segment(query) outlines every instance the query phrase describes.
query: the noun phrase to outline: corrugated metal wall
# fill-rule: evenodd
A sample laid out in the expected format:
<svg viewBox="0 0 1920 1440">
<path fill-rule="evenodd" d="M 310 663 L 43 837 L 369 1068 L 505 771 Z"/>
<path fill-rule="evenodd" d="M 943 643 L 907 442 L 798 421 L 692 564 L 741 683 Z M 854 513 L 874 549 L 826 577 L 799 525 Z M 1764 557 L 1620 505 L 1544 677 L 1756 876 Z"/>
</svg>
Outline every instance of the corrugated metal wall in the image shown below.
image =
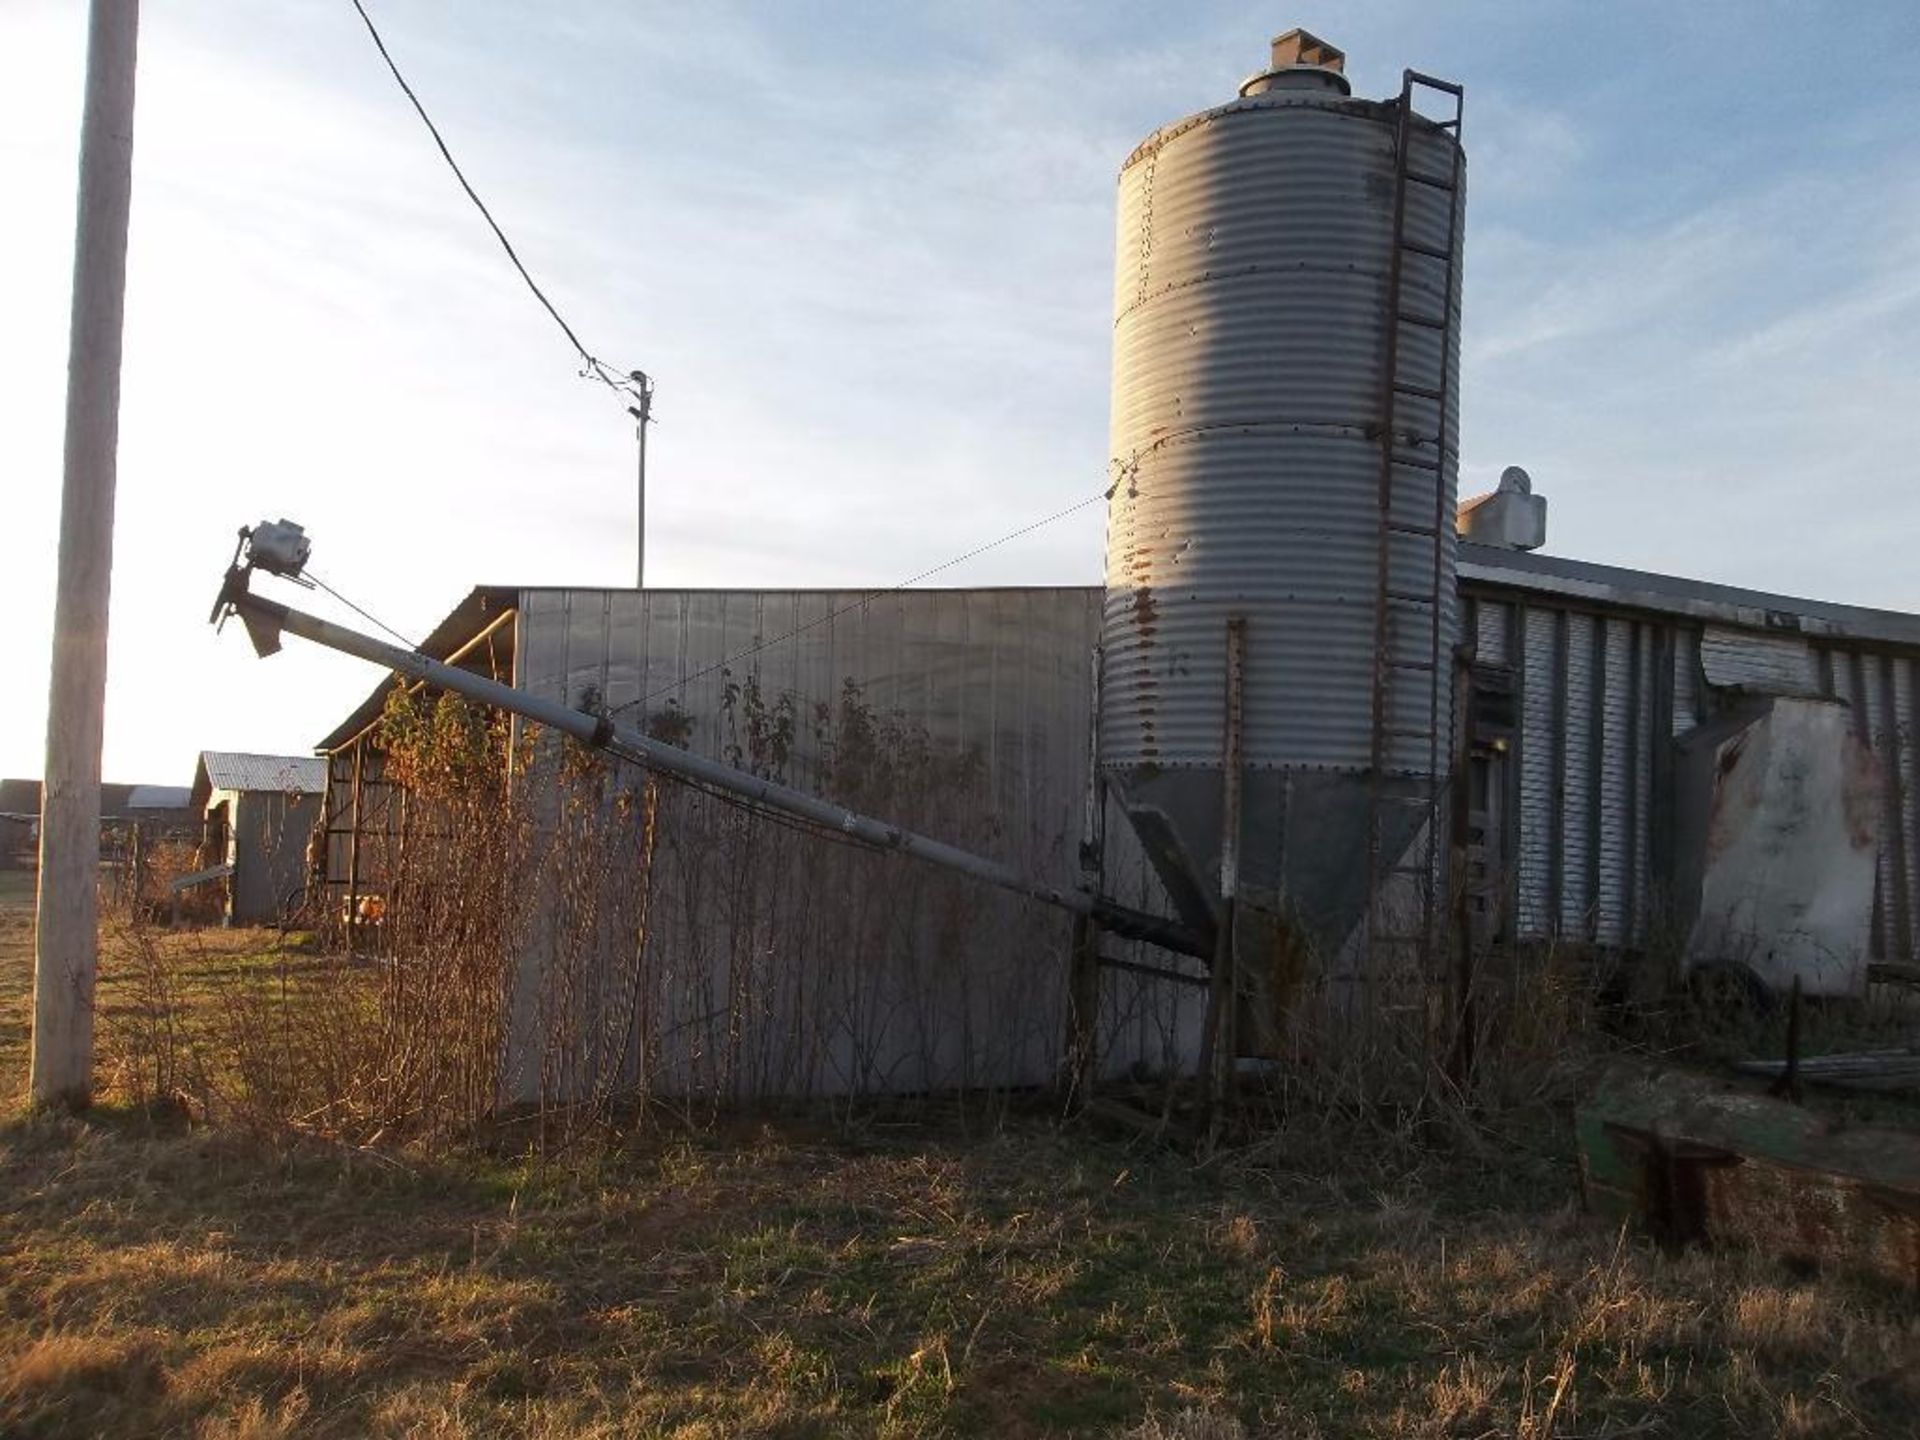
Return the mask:
<svg viewBox="0 0 1920 1440">
<path fill-rule="evenodd" d="M 966 842 L 1064 885 L 1075 882 L 1086 779 L 1092 648 L 1100 632 L 1100 589 L 1063 589 L 912 591 L 905 593 L 525 590 L 516 624 L 515 684 L 576 705 L 592 703 L 635 721 L 676 710 L 693 749 L 717 756 L 740 744 L 737 687 L 753 680 L 764 698 L 793 695 L 798 726 L 788 780 L 814 784 L 821 766 L 812 717 L 837 706 L 851 681 L 868 710 L 918 729 L 945 754 L 977 753 L 988 814 Z M 1920 914 L 1920 811 L 1912 786 L 1920 767 L 1920 647 L 1768 634 L 1480 579 L 1465 585 L 1463 619 L 1481 662 L 1512 670 L 1516 730 L 1504 764 L 1511 803 L 1503 819 L 1507 927 L 1520 938 L 1630 947 L 1647 943 L 1659 918 L 1672 832 L 1673 741 L 1741 687 L 1800 682 L 1848 703 L 1882 770 L 1884 799 L 1874 931 L 1876 957 L 1914 959 Z M 1051 1076 L 1064 1026 L 1064 917 L 992 892 L 980 892 L 966 925 L 921 943 L 921 970 L 976 963 L 988 982 L 956 1012 L 919 1015 L 917 1036 L 885 1070 L 892 1088 L 1041 1081 Z M 1190 1063 L 1201 1005 L 1198 992 L 1131 974 L 1108 974 L 1105 1037 L 1109 1065 Z M 1162 910 L 1167 902 L 1118 807 L 1108 808 L 1107 889 L 1124 902 Z M 392 801 L 374 753 L 361 758 L 361 883 L 378 889 Z M 331 868 L 337 889 L 350 862 L 353 752 L 333 756 Z M 926 1033 L 974 1035 L 1020 1027 L 983 1074 L 970 1040 L 929 1047 Z M 1108 952 L 1167 963 L 1109 939 Z"/>
<path fill-rule="evenodd" d="M 230 890 L 232 922 L 239 924 L 266 924 L 278 922 L 291 913 L 303 884 L 306 848 L 323 800 L 317 793 L 303 796 L 261 791 L 235 792 L 215 792 L 232 797 L 229 859 L 236 865 Z"/>
<path fill-rule="evenodd" d="M 790 694 L 798 721 L 788 783 L 816 785 L 823 759 L 815 728 L 830 721 L 851 684 L 868 712 L 922 732 L 944 754 L 977 756 L 992 822 L 966 837 L 984 850 L 1062 885 L 1075 883 L 1087 776 L 1093 649 L 1099 634 L 1101 591 L 1077 589 L 909 590 L 870 597 L 854 592 L 617 591 L 531 590 L 521 593 L 515 684 L 570 705 L 595 704 L 627 723 L 677 724 L 696 752 L 723 757 L 742 745 L 739 687 L 752 681 L 765 703 Z M 1026 1084 L 1053 1077 L 1064 1032 L 1066 916 L 980 888 L 977 920 L 960 935 L 923 936 L 926 963 L 974 965 L 982 978 L 965 1003 L 969 1013 L 917 1019 L 913 1035 L 863 1037 L 861 1045 L 900 1052 L 884 1063 L 864 1058 L 865 1074 L 886 1076 L 887 1089 L 910 1090 L 965 1083 Z M 1110 1067 L 1191 1060 L 1203 991 L 1129 974 L 1108 973 L 1104 1044 Z M 1164 909 L 1165 900 L 1117 808 L 1107 824 L 1109 892 L 1129 903 Z M 925 1043 L 928 1032 L 958 1037 L 984 1030 L 1003 1032 L 972 1055 Z M 1110 939 L 1108 952 L 1126 955 L 1131 948 Z M 876 990 L 892 982 L 875 973 Z"/>
<path fill-rule="evenodd" d="M 1875 958 L 1911 962 L 1920 952 L 1915 922 L 1920 918 L 1920 874 L 1915 871 L 1920 849 L 1920 820 L 1913 791 L 1916 769 L 1920 767 L 1920 735 L 1915 709 L 1920 657 L 1906 651 L 1816 642 L 1812 646 L 1821 693 L 1844 700 L 1852 707 L 1857 732 L 1878 760 L 1883 796 L 1874 922 Z"/>
<path fill-rule="evenodd" d="M 1077 843 L 1078 786 L 1085 782 L 1091 651 L 1098 634 L 1098 592 L 1082 588 L 897 592 L 867 599 L 857 592 L 610 591 L 530 590 L 522 595 L 516 684 L 529 691 L 574 705 L 592 698 L 628 723 L 659 716 L 671 703 L 692 725 L 686 744 L 699 753 L 722 756 L 739 738 L 728 729 L 726 689 L 754 677 L 767 698 L 790 692 L 798 703 L 803 731 L 819 706 L 837 707 L 846 682 L 855 682 L 872 711 L 924 727 L 936 742 L 956 752 L 979 748 L 1009 835 L 1024 838 L 1005 858 L 1029 858 L 1032 843 L 1045 843 L 1049 874 L 1064 875 Z M 792 782 L 806 787 L 817 780 L 818 752 L 803 743 L 796 750 Z"/>
<path fill-rule="evenodd" d="M 1508 907 L 1519 939 L 1570 939 L 1614 947 L 1644 944 L 1655 917 L 1664 807 L 1671 802 L 1666 744 L 1708 717 L 1719 693 L 1813 693 L 1846 701 L 1881 767 L 1883 790 L 1875 955 L 1894 960 L 1914 957 L 1920 912 L 1920 808 L 1912 789 L 1920 753 L 1915 721 L 1920 655 L 1910 650 L 1749 633 L 1635 610 L 1608 610 L 1479 585 L 1468 589 L 1480 664 L 1510 665 L 1518 692 L 1518 733 L 1509 767 L 1518 809 L 1509 826 Z"/>
<path fill-rule="evenodd" d="M 1508 758 L 1510 795 L 1519 802 L 1508 819 L 1508 911 L 1519 939 L 1560 939 L 1617 947 L 1645 943 L 1654 906 L 1654 816 L 1665 742 L 1694 725 L 1698 632 L 1656 617 L 1578 608 L 1504 592 L 1474 591 L 1470 598 L 1478 663 L 1509 666 L 1518 694 L 1517 729 Z"/>
</svg>

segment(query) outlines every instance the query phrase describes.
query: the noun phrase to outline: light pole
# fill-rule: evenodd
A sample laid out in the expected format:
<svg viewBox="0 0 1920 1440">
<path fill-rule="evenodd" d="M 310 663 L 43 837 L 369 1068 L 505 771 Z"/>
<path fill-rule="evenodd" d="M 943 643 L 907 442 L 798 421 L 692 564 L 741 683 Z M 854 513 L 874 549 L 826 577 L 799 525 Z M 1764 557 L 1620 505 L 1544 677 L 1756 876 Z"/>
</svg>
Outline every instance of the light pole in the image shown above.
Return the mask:
<svg viewBox="0 0 1920 1440">
<path fill-rule="evenodd" d="M 651 405 L 654 389 L 653 381 L 643 371 L 630 371 L 631 391 L 638 403 L 628 408 L 636 423 L 637 445 L 637 525 L 636 588 L 644 588 L 646 544 L 646 462 L 647 428 L 651 421 Z"/>
</svg>

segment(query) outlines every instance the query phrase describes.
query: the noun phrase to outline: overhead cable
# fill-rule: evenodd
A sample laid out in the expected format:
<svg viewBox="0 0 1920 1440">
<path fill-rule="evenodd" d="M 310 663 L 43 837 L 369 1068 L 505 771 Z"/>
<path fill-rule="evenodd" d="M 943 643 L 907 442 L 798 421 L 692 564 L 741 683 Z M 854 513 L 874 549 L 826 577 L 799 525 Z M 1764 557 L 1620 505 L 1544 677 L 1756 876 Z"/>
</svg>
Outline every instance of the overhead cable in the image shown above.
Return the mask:
<svg viewBox="0 0 1920 1440">
<path fill-rule="evenodd" d="M 351 0 L 386 66 L 420 118 L 460 186 L 486 222 L 518 274 L 579 355 L 583 377 L 596 379 L 615 391 L 639 399 L 650 389 L 646 375 L 638 371 L 620 372 L 591 353 L 532 276 L 509 239 L 454 158 L 442 134 L 394 60 L 362 0 Z"/>
<path fill-rule="evenodd" d="M 364 619 L 403 645 L 416 651 L 422 648 L 400 632 L 384 622 L 334 588 L 309 568 L 304 571 L 305 578 Z"/>
</svg>

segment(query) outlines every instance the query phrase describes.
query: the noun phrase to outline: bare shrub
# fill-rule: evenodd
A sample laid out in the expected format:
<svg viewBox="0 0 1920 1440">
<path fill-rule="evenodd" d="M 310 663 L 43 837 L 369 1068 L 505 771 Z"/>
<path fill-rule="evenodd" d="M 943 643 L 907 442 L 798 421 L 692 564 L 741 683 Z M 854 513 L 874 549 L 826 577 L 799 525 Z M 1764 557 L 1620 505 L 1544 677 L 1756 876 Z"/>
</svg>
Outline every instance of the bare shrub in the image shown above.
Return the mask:
<svg viewBox="0 0 1920 1440">
<path fill-rule="evenodd" d="M 111 929 L 103 977 L 115 990 L 104 1034 L 116 1093 L 141 1108 L 187 1096 L 198 1112 L 261 1132 L 315 1134 L 359 1145 L 388 1137 L 435 1136 L 465 1132 L 497 1109 L 507 982 L 517 947 L 523 832 L 505 788 L 506 729 L 446 703 L 424 708 L 402 691 L 389 710 L 390 754 L 413 788 L 399 864 L 392 877 L 392 922 L 378 959 L 358 959 L 336 947 L 298 946 L 271 932 L 216 931 L 162 936 L 134 906 Z"/>
<path fill-rule="evenodd" d="M 140 870 L 140 891 L 135 903 L 144 919 L 169 921 L 175 909 L 174 882 L 207 867 L 209 863 L 198 842 L 175 838 L 161 840 L 146 848 Z M 223 880 L 198 885 L 178 892 L 177 900 L 180 919 L 191 924 L 215 924 L 224 915 L 228 882 Z"/>
<path fill-rule="evenodd" d="M 135 909 L 110 913 L 105 924 L 104 971 L 117 992 L 104 1012 L 101 1034 L 104 1088 L 138 1110 L 154 1111 L 164 1106 L 195 1106 L 204 1112 L 209 1090 L 202 1049 L 190 1029 L 192 1007 L 177 953 L 168 949 Z"/>
<path fill-rule="evenodd" d="M 243 954 L 219 936 L 161 938 L 132 925 L 118 971 L 141 1000 L 117 1032 L 130 1099 L 192 1084 L 205 1108 L 254 1129 L 315 1132 L 350 1142 L 453 1133 L 524 1110 L 547 1145 L 661 1114 L 695 1125 L 742 1105 L 830 1098 L 849 1116 L 866 1101 L 934 1092 L 957 1096 L 961 1114 L 997 1114 L 1010 1086 L 1051 1081 L 1063 1030 L 1056 974 L 1064 928 L 1053 912 L 902 858 L 849 845 L 789 819 L 523 727 L 519 732 L 452 697 L 428 698 L 396 687 L 378 731 L 387 809 L 356 883 L 378 906 L 326 907 L 318 949 L 261 940 Z M 986 851 L 1007 845 L 978 752 L 944 750 L 903 716 L 877 713 L 850 683 L 834 704 L 803 713 L 791 696 L 766 696 L 751 678 L 727 686 L 721 715 L 727 759 L 749 773 L 830 793 L 842 802 Z M 672 705 L 650 720 L 656 732 L 681 740 L 692 719 Z"/>
</svg>

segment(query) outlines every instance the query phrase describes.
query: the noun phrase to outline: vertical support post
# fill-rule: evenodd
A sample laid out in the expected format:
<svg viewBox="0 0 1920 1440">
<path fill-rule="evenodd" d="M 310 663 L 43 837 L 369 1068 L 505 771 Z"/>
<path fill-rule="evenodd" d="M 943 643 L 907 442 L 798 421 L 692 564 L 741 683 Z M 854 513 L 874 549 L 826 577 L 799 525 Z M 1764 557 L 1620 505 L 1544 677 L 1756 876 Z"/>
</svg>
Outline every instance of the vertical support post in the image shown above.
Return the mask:
<svg viewBox="0 0 1920 1440">
<path fill-rule="evenodd" d="M 1447 1072 L 1457 1095 L 1465 1097 L 1474 1065 L 1477 1021 L 1473 1002 L 1475 974 L 1479 957 L 1472 919 L 1469 855 L 1472 841 L 1472 771 L 1475 740 L 1472 730 L 1474 707 L 1473 661 L 1478 640 L 1460 644 L 1453 657 L 1453 743 L 1450 758 L 1450 826 L 1448 874 L 1451 904 L 1446 908 L 1448 945 L 1452 953 L 1452 1038 L 1446 1054 Z M 1477 626 L 1466 633 L 1477 637 Z"/>
<path fill-rule="evenodd" d="M 1091 915 L 1074 915 L 1069 960 L 1067 1063 L 1068 1103 L 1077 1110 L 1087 1103 L 1098 1075 L 1098 1017 L 1100 990 L 1100 926 Z M 1104 887 L 1104 848 L 1105 788 L 1099 761 L 1098 739 L 1104 664 L 1104 648 L 1098 645 L 1092 648 L 1089 721 L 1087 742 L 1088 778 L 1083 800 L 1082 836 L 1079 854 L 1081 888 L 1089 894 L 1100 894 Z"/>
<path fill-rule="evenodd" d="M 652 379 L 637 369 L 629 374 L 639 404 L 628 408 L 636 423 L 637 459 L 636 562 L 635 589 L 644 589 L 645 577 L 647 496 L 646 490 L 647 429 L 651 421 L 651 403 L 654 388 Z"/>
<path fill-rule="evenodd" d="M 30 1093 L 34 1105 L 85 1106 L 91 1099 L 94 989 L 97 957 L 100 779 L 107 654 L 127 234 L 130 203 L 138 0 L 93 0 L 90 11 L 73 276 L 64 465 L 47 744 L 42 800 Z"/>
<path fill-rule="evenodd" d="M 1508 654 L 1513 673 L 1516 706 L 1512 734 L 1502 771 L 1502 804 L 1504 909 L 1502 935 L 1510 951 L 1519 944 L 1522 933 L 1522 851 L 1529 834 L 1539 828 L 1540 819 L 1536 815 L 1529 826 L 1522 827 L 1521 803 L 1528 760 L 1528 702 L 1537 678 L 1530 674 L 1528 662 L 1529 615 L 1525 600 L 1516 598 L 1509 611 Z"/>
<path fill-rule="evenodd" d="M 1222 771 L 1222 828 L 1220 862 L 1220 906 L 1209 990 L 1209 1001 L 1202 1055 L 1203 1092 L 1209 1121 L 1229 1096 L 1237 1053 L 1236 914 L 1240 859 L 1243 777 L 1243 695 L 1246 619 L 1235 615 L 1227 620 L 1225 713 Z"/>
<path fill-rule="evenodd" d="M 127 871 L 130 877 L 127 898 L 137 913 L 141 904 L 148 861 L 148 847 L 146 839 L 146 823 L 136 818 L 129 827 L 129 849 Z"/>
<path fill-rule="evenodd" d="M 354 755 L 350 817 L 347 905 L 344 917 L 346 951 L 349 957 L 354 955 L 358 920 L 363 789 L 363 760 L 368 738 L 364 733 L 354 741 Z"/>
</svg>

